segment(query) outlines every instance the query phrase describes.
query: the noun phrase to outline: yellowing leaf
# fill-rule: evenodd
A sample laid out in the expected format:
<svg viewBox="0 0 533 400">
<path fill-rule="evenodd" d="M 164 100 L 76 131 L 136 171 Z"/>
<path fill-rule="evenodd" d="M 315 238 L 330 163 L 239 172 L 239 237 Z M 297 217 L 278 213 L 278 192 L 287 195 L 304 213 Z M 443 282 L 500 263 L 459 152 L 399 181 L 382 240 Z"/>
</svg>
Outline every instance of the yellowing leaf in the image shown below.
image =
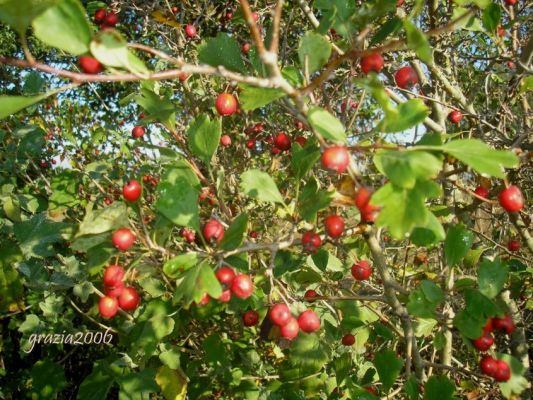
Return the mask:
<svg viewBox="0 0 533 400">
<path fill-rule="evenodd" d="M 187 393 L 187 377 L 181 369 L 173 370 L 166 366 L 163 366 L 158 369 L 155 379 L 158 385 L 159 385 L 166 400 L 185 400 Z"/>
<path fill-rule="evenodd" d="M 173 16 L 171 16 L 167 15 L 160 10 L 154 10 L 151 15 L 154 19 L 156 21 L 176 28 L 180 28 L 181 24 L 176 21 Z"/>
</svg>

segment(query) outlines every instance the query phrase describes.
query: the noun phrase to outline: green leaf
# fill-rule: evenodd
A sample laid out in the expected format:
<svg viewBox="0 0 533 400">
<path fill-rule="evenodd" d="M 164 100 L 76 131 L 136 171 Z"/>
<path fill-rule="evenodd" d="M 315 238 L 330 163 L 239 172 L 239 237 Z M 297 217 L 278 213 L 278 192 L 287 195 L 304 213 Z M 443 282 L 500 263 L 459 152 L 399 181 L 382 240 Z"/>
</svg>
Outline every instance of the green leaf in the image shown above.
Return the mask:
<svg viewBox="0 0 533 400">
<path fill-rule="evenodd" d="M 226 231 L 222 240 L 219 246 L 221 249 L 228 250 L 232 250 L 238 247 L 242 244 L 247 231 L 248 223 L 248 215 L 244 213 L 238 216 L 229 227 Z"/>
<path fill-rule="evenodd" d="M 21 279 L 19 273 L 15 268 L 15 264 L 23 258 L 23 256 L 21 251 L 16 243 L 12 241 L 3 239 L 0 245 L 0 311 L 5 313 L 10 312 L 17 311 L 17 304 L 23 297 L 23 288 Z"/>
<path fill-rule="evenodd" d="M 186 271 L 176 290 L 174 298 L 175 301 L 183 300 L 186 306 L 193 302 L 199 302 L 205 293 L 216 299 L 222 294 L 222 288 L 212 269 L 206 261 L 204 261 Z"/>
<path fill-rule="evenodd" d="M 176 278 L 180 276 L 184 272 L 195 266 L 199 264 L 200 258 L 198 253 L 192 252 L 181 254 L 171 259 L 164 264 L 163 269 L 164 273 L 171 278 Z"/>
<path fill-rule="evenodd" d="M 217 150 L 220 140 L 222 128 L 220 118 L 211 121 L 207 114 L 202 114 L 194 119 L 190 125 L 187 132 L 188 144 L 193 154 L 197 156 L 207 164 L 209 164 L 213 155 Z"/>
<path fill-rule="evenodd" d="M 354 2 L 343 0 L 317 0 L 313 5 L 329 15 L 333 14 L 333 27 L 338 34 L 346 38 L 348 38 L 356 28 L 353 18 L 356 11 L 356 6 Z M 380 8 L 377 4 L 375 7 Z"/>
<path fill-rule="evenodd" d="M 308 334 L 302 333 L 292 343 L 288 359 L 291 366 L 299 369 L 301 373 L 310 374 L 320 371 L 326 363 L 330 360 L 331 354 L 331 350 L 324 341 L 320 340 L 319 335 L 315 333 Z"/>
<path fill-rule="evenodd" d="M 187 378 L 181 369 L 172 369 L 166 366 L 163 366 L 158 369 L 157 374 L 155 379 L 160 387 L 164 397 L 167 399 L 178 400 L 185 400 L 187 397 Z"/>
<path fill-rule="evenodd" d="M 117 380 L 120 386 L 120 391 L 119 398 L 126 398 L 134 400 L 141 400 L 150 398 L 150 393 L 155 393 L 159 392 L 159 387 L 155 381 L 155 371 L 150 368 L 146 368 L 138 372 L 133 372 L 120 376 Z"/>
<path fill-rule="evenodd" d="M 189 227 L 199 231 L 200 227 L 198 204 L 198 190 L 194 187 L 182 176 L 177 176 L 174 183 L 167 181 L 161 181 L 158 186 L 159 198 L 155 205 L 156 209 L 175 224 L 180 226 Z"/>
<path fill-rule="evenodd" d="M 445 239 L 446 234 L 442 225 L 437 218 L 432 212 L 428 212 L 427 216 L 428 218 L 425 226 L 415 227 L 412 232 L 410 239 L 415 245 L 429 248 L 434 246 Z"/>
<path fill-rule="evenodd" d="M 56 222 L 47 219 L 46 214 L 37 214 L 29 220 L 14 225 L 14 232 L 16 237 L 20 244 L 20 248 L 26 257 L 32 256 L 35 257 L 47 257 L 57 254 L 52 245 L 64 240 L 62 236 L 70 225 L 66 223 Z"/>
<path fill-rule="evenodd" d="M 444 245 L 446 263 L 451 266 L 458 264 L 466 255 L 471 248 L 474 238 L 473 233 L 467 229 L 464 225 L 459 224 L 449 227 Z"/>
<path fill-rule="evenodd" d="M 109 397 L 107 395 L 115 380 L 115 378 L 105 363 L 100 361 L 96 361 L 93 366 L 92 372 L 84 379 L 80 386 L 77 397 L 77 400 L 105 400 Z"/>
<path fill-rule="evenodd" d="M 169 184 L 174 185 L 183 184 L 183 182 L 187 182 L 187 184 L 191 186 L 199 192 L 201 189 L 201 185 L 197 175 L 195 174 L 190 165 L 187 161 L 183 160 L 178 160 L 168 165 L 164 170 L 161 177 L 161 182 L 165 182 Z"/>
<path fill-rule="evenodd" d="M 278 189 L 276 184 L 270 175 L 259 170 L 253 169 L 255 170 L 249 170 L 241 174 L 241 190 L 248 196 L 263 202 L 278 203 L 285 205 L 283 198 Z"/>
<path fill-rule="evenodd" d="M 406 32 L 407 38 L 407 44 L 409 48 L 413 50 L 422 61 L 428 64 L 432 62 L 432 51 L 429 43 L 427 38 L 422 31 L 417 28 L 417 26 L 407 19 L 403 21 L 404 28 Z"/>
<path fill-rule="evenodd" d="M 334 195 L 333 191 L 320 190 L 319 183 L 315 177 L 311 177 L 303 188 L 298 200 L 298 211 L 303 219 L 309 222 L 314 222 L 316 219 L 318 211 L 319 211 L 328 207 L 333 199 Z"/>
<path fill-rule="evenodd" d="M 272 88 L 260 88 L 245 84 L 240 84 L 239 86 L 241 90 L 239 97 L 239 103 L 241 108 L 246 111 L 251 111 L 261 107 L 265 106 L 278 99 L 287 95 L 284 92 L 278 89 Z"/>
<path fill-rule="evenodd" d="M 79 227 L 76 237 L 79 237 L 85 235 L 93 235 L 118 229 L 120 228 L 129 226 L 129 222 L 127 212 L 127 207 L 124 202 L 116 201 L 110 205 L 93 211 L 93 204 L 88 205 L 85 216 Z"/>
<path fill-rule="evenodd" d="M 349 353 L 345 353 L 340 356 L 334 360 L 335 378 L 338 386 L 342 385 L 344 379 L 348 376 L 350 371 L 352 367 L 352 362 L 351 357 Z"/>
<path fill-rule="evenodd" d="M 327 250 L 321 249 L 316 253 L 308 256 L 306 262 L 311 268 L 315 268 L 319 270 L 324 271 L 344 272 L 345 268 L 342 262 L 336 257 L 328 252 Z"/>
<path fill-rule="evenodd" d="M 428 108 L 421 99 L 412 99 L 399 104 L 396 108 L 392 107 L 384 108 L 385 116 L 383 120 L 379 123 L 378 128 L 380 130 L 387 133 L 402 132 L 423 122 L 430 112 Z"/>
<path fill-rule="evenodd" d="M 533 90 L 533 76 L 526 76 L 528 77 L 523 77 L 520 82 L 519 89 L 519 93 L 526 93 Z"/>
<path fill-rule="evenodd" d="M 501 16 L 501 6 L 497 3 L 490 3 L 488 7 L 483 10 L 482 19 L 483 26 L 488 32 L 495 33 L 497 28 L 500 24 Z"/>
<path fill-rule="evenodd" d="M 396 380 L 400 373 L 404 365 L 404 361 L 398 358 L 393 350 L 388 349 L 384 349 L 375 355 L 374 364 L 378 373 L 380 380 L 382 383 L 384 392 L 387 393 L 390 389 Z"/>
<path fill-rule="evenodd" d="M 238 44 L 237 41 L 226 33 L 219 32 L 215 38 L 207 38 L 205 42 L 198 46 L 199 61 L 212 66 L 223 66 L 229 70 L 239 72 L 245 72 L 245 66 L 241 56 L 241 49 Z"/>
<path fill-rule="evenodd" d="M 63 0 L 62 2 L 50 8 L 33 20 L 33 29 L 35 36 L 47 45 L 63 50 L 73 55 L 80 55 L 88 52 L 91 39 L 91 30 L 86 17 L 85 11 L 78 0 Z"/>
<path fill-rule="evenodd" d="M 397 32 L 402 26 L 402 20 L 395 16 L 382 25 L 376 33 L 372 38 L 369 45 L 371 47 L 381 42 L 391 35 Z"/>
<path fill-rule="evenodd" d="M 39 360 L 31 367 L 30 374 L 32 381 L 32 390 L 31 388 L 32 397 L 45 400 L 52 399 L 56 399 L 57 394 L 67 386 L 67 382 L 65 378 L 64 370 L 61 365 L 48 360 Z"/>
<path fill-rule="evenodd" d="M 407 310 L 411 315 L 422 318 L 435 318 L 436 309 L 441 301 L 444 299 L 444 294 L 440 288 L 434 283 L 427 280 L 421 282 L 419 287 L 411 292 L 409 296 L 409 300 L 407 304 Z"/>
<path fill-rule="evenodd" d="M 520 361 L 514 357 L 507 354 L 496 353 L 496 357 L 505 361 L 509 366 L 511 370 L 511 378 L 506 382 L 498 383 L 503 396 L 508 399 L 513 398 L 513 394 L 515 395 L 519 395 L 525 390 L 529 387 L 528 380 L 523 376 L 526 372 L 524 367 Z"/>
<path fill-rule="evenodd" d="M 340 121 L 325 109 L 318 107 L 312 107 L 308 114 L 308 120 L 310 124 L 323 138 L 328 139 L 336 143 L 342 144 L 346 142 L 346 135 L 344 127 Z"/>
<path fill-rule="evenodd" d="M 414 325 L 415 335 L 417 337 L 426 337 L 432 335 L 433 329 L 437 324 L 437 320 L 430 318 L 419 318 L 415 321 Z"/>
<path fill-rule="evenodd" d="M 485 258 L 481 263 L 478 271 L 479 291 L 486 296 L 491 299 L 497 296 L 503 288 L 507 280 L 509 269 L 508 265 L 504 263 L 497 257 L 493 262 Z"/>
<path fill-rule="evenodd" d="M 173 131 L 176 126 L 176 117 L 175 110 L 176 108 L 169 97 L 156 94 L 153 90 L 143 87 L 139 95 L 135 97 L 135 101 L 149 114 L 149 116 L 161 122 L 166 127 Z"/>
<path fill-rule="evenodd" d="M 65 170 L 51 178 L 51 185 L 52 193 L 49 199 L 49 209 L 52 210 L 76 206 L 79 202 L 79 191 L 80 179 L 77 172 Z"/>
<path fill-rule="evenodd" d="M 312 168 L 315 163 L 320 159 L 320 149 L 313 140 L 313 142 L 309 141 L 303 148 L 297 143 L 293 144 L 291 150 L 292 154 L 291 161 L 291 168 L 295 174 L 295 178 L 298 180 L 302 179 Z"/>
<path fill-rule="evenodd" d="M 55 93 L 50 92 L 45 94 L 33 96 L 14 96 L 0 95 L 0 119 L 3 119 L 18 112 L 23 109 L 41 101 L 42 100 Z"/>
<path fill-rule="evenodd" d="M 424 387 L 424 400 L 454 400 L 455 387 L 454 383 L 445 376 L 440 376 L 434 375 L 429 378 Z"/>
<path fill-rule="evenodd" d="M 105 30 L 98 33 L 90 44 L 91 53 L 103 64 L 110 67 L 121 68 L 143 76 L 147 75 L 148 71 L 143 62 L 134 55 L 127 47 L 127 42 L 117 30 Z"/>
<path fill-rule="evenodd" d="M 448 153 L 469 166 L 479 173 L 504 179 L 505 175 L 503 168 L 513 168 L 518 166 L 518 157 L 510 151 L 498 150 L 493 149 L 478 139 L 461 139 L 451 141 L 440 147 L 443 151 Z"/>
<path fill-rule="evenodd" d="M 312 74 L 318 70 L 327 63 L 331 54 L 332 45 L 324 36 L 314 32 L 309 31 L 301 38 L 298 50 L 299 59 L 302 70 L 304 70 L 305 62 L 307 57 L 308 74 Z"/>
<path fill-rule="evenodd" d="M 374 162 L 379 171 L 385 175 L 397 186 L 407 188 L 412 188 L 415 186 L 417 179 L 426 179 L 435 178 L 442 168 L 442 164 L 440 160 L 430 153 L 422 151 L 379 151 L 374 158 Z"/>
<path fill-rule="evenodd" d="M 464 310 L 460 311 L 454 318 L 454 326 L 466 337 L 470 339 L 475 339 L 481 336 L 483 328 L 489 318 L 499 315 L 501 311 L 497 305 L 490 299 L 477 290 L 469 288 L 464 289 L 465 297 L 465 301 L 466 305 Z"/>
<path fill-rule="evenodd" d="M 32 20 L 47 9 L 60 1 L 61 0 L 0 0 L 0 20 L 6 24 L 12 26 L 20 35 L 24 35 Z"/>
<path fill-rule="evenodd" d="M 410 400 L 417 400 L 419 397 L 419 384 L 415 376 L 411 374 L 411 377 L 407 380 L 405 384 L 404 389 L 409 399 Z"/>
</svg>

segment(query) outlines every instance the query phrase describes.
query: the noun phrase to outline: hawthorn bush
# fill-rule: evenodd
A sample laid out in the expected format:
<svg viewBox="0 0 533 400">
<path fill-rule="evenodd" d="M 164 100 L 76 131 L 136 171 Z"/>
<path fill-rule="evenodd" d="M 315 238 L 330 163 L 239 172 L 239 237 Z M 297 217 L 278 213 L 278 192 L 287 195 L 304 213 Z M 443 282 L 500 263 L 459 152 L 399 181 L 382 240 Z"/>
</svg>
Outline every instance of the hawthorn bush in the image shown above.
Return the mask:
<svg viewBox="0 0 533 400">
<path fill-rule="evenodd" d="M 531 10 L 524 1 L 458 0 L 445 2 L 414 0 L 218 1 L 155 1 L 1 0 L 0 208 L 0 397 L 8 399 L 363 399 L 392 398 L 415 400 L 529 398 L 533 247 L 527 201 L 531 196 L 531 118 L 532 60 Z"/>
</svg>

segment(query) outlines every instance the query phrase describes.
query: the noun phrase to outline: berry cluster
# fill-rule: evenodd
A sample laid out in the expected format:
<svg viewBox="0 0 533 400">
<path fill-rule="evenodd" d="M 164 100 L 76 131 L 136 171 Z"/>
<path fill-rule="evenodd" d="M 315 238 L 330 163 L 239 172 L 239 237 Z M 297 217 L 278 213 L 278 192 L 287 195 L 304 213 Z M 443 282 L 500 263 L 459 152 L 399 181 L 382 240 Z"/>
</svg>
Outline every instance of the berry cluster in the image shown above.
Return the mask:
<svg viewBox="0 0 533 400">
<path fill-rule="evenodd" d="M 314 311 L 309 309 L 301 313 L 297 319 L 293 317 L 289 308 L 285 303 L 279 303 L 272 306 L 269 311 L 269 317 L 272 323 L 273 323 L 279 327 L 281 337 L 291 340 L 297 337 L 300 330 L 307 333 L 311 333 L 320 329 L 320 319 Z"/>
<path fill-rule="evenodd" d="M 119 308 L 125 311 L 133 311 L 140 305 L 140 297 L 137 291 L 134 287 L 124 285 L 124 281 L 125 271 L 120 265 L 110 265 L 105 270 L 103 276 L 104 289 L 105 295 L 100 298 L 99 305 L 99 311 L 101 316 L 106 319 L 114 317 L 117 313 Z"/>
<path fill-rule="evenodd" d="M 234 270 L 227 266 L 222 266 L 217 270 L 215 274 L 218 280 L 223 287 L 223 291 L 218 300 L 221 302 L 226 303 L 230 301 L 232 296 L 233 295 L 241 299 L 246 299 L 252 295 L 254 288 L 253 282 L 250 276 L 246 274 L 236 274 Z M 207 304 L 211 298 L 206 292 L 197 304 L 200 306 Z"/>
</svg>

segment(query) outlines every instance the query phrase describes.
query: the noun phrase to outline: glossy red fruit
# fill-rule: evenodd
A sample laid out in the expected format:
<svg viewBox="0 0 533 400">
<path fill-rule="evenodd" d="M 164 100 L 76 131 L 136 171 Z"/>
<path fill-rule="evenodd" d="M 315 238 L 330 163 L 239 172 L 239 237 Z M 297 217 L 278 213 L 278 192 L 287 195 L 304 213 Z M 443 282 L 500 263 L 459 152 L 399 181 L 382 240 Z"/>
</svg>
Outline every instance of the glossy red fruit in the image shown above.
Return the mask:
<svg viewBox="0 0 533 400">
<path fill-rule="evenodd" d="M 138 138 L 142 137 L 145 133 L 145 128 L 142 126 L 135 126 L 132 130 L 132 137 L 137 139 Z"/>
<path fill-rule="evenodd" d="M 226 303 L 230 301 L 231 299 L 231 290 L 229 289 L 227 289 L 222 292 L 223 293 L 219 296 L 218 300 L 221 302 Z"/>
<path fill-rule="evenodd" d="M 299 332 L 299 326 L 298 322 L 295 318 L 291 317 L 288 322 L 284 325 L 280 327 L 280 336 L 286 339 L 291 340 L 297 337 Z"/>
<path fill-rule="evenodd" d="M 396 72 L 395 77 L 395 81 L 397 86 L 403 89 L 408 89 L 415 85 L 418 81 L 418 76 L 416 72 L 411 66 L 406 66 L 401 68 Z"/>
<path fill-rule="evenodd" d="M 463 117 L 462 113 L 460 111 L 454 110 L 448 114 L 448 119 L 451 123 L 455 124 L 459 124 Z"/>
<path fill-rule="evenodd" d="M 222 266 L 217 270 L 215 274 L 217 278 L 220 283 L 229 287 L 230 287 L 236 275 L 233 269 L 227 266 Z"/>
<path fill-rule="evenodd" d="M 512 334 L 515 329 L 515 325 L 511 316 L 510 315 L 506 315 L 502 318 L 500 318 L 496 317 L 492 319 L 492 324 L 495 330 L 505 331 L 504 332 L 509 335 Z"/>
<path fill-rule="evenodd" d="M 496 360 L 496 370 L 493 375 L 493 378 L 498 382 L 505 382 L 509 380 L 511 376 L 511 371 L 509 365 L 503 360 Z"/>
<path fill-rule="evenodd" d="M 299 120 L 298 119 L 295 123 L 295 128 L 299 130 L 303 130 L 305 126 L 303 122 Z"/>
<path fill-rule="evenodd" d="M 105 9 L 104 8 L 100 8 L 95 11 L 94 18 L 95 22 L 99 23 L 103 22 L 106 15 L 107 14 Z"/>
<path fill-rule="evenodd" d="M 400 7 L 404 4 L 404 0 L 397 0 L 396 6 L 399 7 Z"/>
<path fill-rule="evenodd" d="M 482 186 L 478 186 L 474 191 L 475 194 L 486 199 L 488 198 L 489 194 L 489 190 L 486 188 Z"/>
<path fill-rule="evenodd" d="M 345 334 L 342 338 L 341 342 L 342 342 L 343 345 L 348 346 L 352 346 L 355 342 L 356 340 L 354 335 L 350 334 Z"/>
<path fill-rule="evenodd" d="M 502 26 L 498 26 L 497 29 L 497 34 L 500 38 L 501 37 L 505 36 L 506 32 L 506 31 Z"/>
<path fill-rule="evenodd" d="M 512 252 L 515 252 L 520 250 L 521 246 L 521 244 L 519 240 L 513 239 L 515 240 L 510 240 L 507 245 L 508 250 Z"/>
<path fill-rule="evenodd" d="M 118 302 L 116 298 L 107 296 L 104 296 L 100 298 L 99 303 L 99 312 L 102 317 L 106 319 L 112 318 L 113 317 L 117 314 L 118 310 Z"/>
<path fill-rule="evenodd" d="M 189 77 L 189 75 L 185 73 L 184 74 L 183 72 L 178 75 L 179 80 L 182 82 L 186 81 Z"/>
<path fill-rule="evenodd" d="M 310 289 L 306 291 L 304 295 L 305 300 L 309 301 L 313 301 L 317 296 L 318 298 L 318 293 L 314 290 Z"/>
<path fill-rule="evenodd" d="M 248 43 L 244 43 L 242 47 L 242 52 L 244 55 L 248 55 L 248 54 L 250 50 L 250 44 Z"/>
<path fill-rule="evenodd" d="M 171 6 L 171 11 L 173 14 L 177 14 L 179 12 L 179 8 L 175 6 L 173 6 L 172 8 Z"/>
<path fill-rule="evenodd" d="M 256 21 L 256 24 L 259 20 L 259 14 L 256 12 L 252 12 L 252 17 L 255 23 Z"/>
<path fill-rule="evenodd" d="M 370 201 L 370 199 L 372 195 L 372 190 L 368 188 L 364 187 L 360 187 L 356 194 L 355 199 L 355 203 L 356 207 L 360 210 L 364 208 Z"/>
<path fill-rule="evenodd" d="M 370 204 L 371 197 L 373 192 L 369 189 L 365 187 L 361 187 L 356 194 L 355 199 L 355 203 L 360 212 L 361 216 L 361 221 L 366 223 L 370 223 L 375 221 L 378 215 L 380 207 L 376 206 Z"/>
<path fill-rule="evenodd" d="M 218 96 L 215 102 L 215 107 L 220 116 L 228 116 L 236 112 L 238 107 L 238 103 L 236 97 L 229 93 L 222 93 L 218 95 Z"/>
<path fill-rule="evenodd" d="M 486 351 L 494 344 L 494 340 L 493 336 L 489 333 L 484 333 L 482 336 L 472 341 L 473 344 L 476 349 L 480 351 Z"/>
<path fill-rule="evenodd" d="M 321 160 L 322 164 L 325 168 L 333 170 L 339 173 L 343 173 L 347 168 L 349 164 L 350 160 L 349 152 L 345 147 L 341 146 L 333 146 L 328 148 L 322 153 Z"/>
<path fill-rule="evenodd" d="M 310 231 L 303 233 L 301 241 L 304 251 L 308 252 L 309 253 L 315 253 L 321 245 L 321 239 L 319 235 L 311 231 Z"/>
<path fill-rule="evenodd" d="M 104 286 L 104 291 L 106 295 L 107 296 L 116 298 L 120 296 L 125 287 L 121 281 L 120 283 L 115 286 Z"/>
<path fill-rule="evenodd" d="M 487 355 L 482 357 L 479 363 L 480 368 L 483 373 L 489 376 L 493 377 L 498 367 L 497 364 L 497 360 L 490 356 Z"/>
<path fill-rule="evenodd" d="M 227 147 L 231 145 L 232 141 L 231 142 L 231 137 L 228 135 L 222 135 L 220 141 L 221 145 Z"/>
<path fill-rule="evenodd" d="M 383 69 L 384 64 L 384 60 L 380 53 L 373 53 L 363 57 L 362 58 L 360 63 L 363 73 L 367 74 L 371 71 L 378 73 Z"/>
<path fill-rule="evenodd" d="M 113 233 L 112 238 L 112 243 L 118 250 L 123 251 L 127 251 L 133 244 L 135 240 L 135 235 L 130 229 L 126 228 L 120 228 Z"/>
<path fill-rule="evenodd" d="M 246 147 L 251 150 L 255 150 L 256 146 L 256 142 L 255 139 L 249 139 L 246 143 Z"/>
<path fill-rule="evenodd" d="M 310 333 L 314 332 L 320 329 L 320 319 L 318 315 L 312 310 L 305 310 L 298 318 L 298 324 L 300 329 L 305 332 Z"/>
<path fill-rule="evenodd" d="M 279 132 L 275 137 L 273 143 L 275 147 L 282 151 L 284 151 L 290 149 L 292 144 L 290 139 L 288 135 L 284 132 Z"/>
<path fill-rule="evenodd" d="M 204 226 L 202 232 L 204 237 L 207 242 L 220 242 L 224 236 L 224 228 L 222 224 L 217 220 L 211 219 Z"/>
<path fill-rule="evenodd" d="M 271 154 L 273 155 L 277 155 L 281 153 L 281 150 L 278 148 L 275 147 L 271 149 Z"/>
<path fill-rule="evenodd" d="M 242 299 L 246 299 L 252 295 L 254 288 L 253 282 L 250 276 L 246 274 L 240 274 L 235 276 L 231 286 L 231 290 L 234 295 Z"/>
<path fill-rule="evenodd" d="M 103 66 L 96 58 L 89 56 L 80 56 L 79 59 L 79 65 L 82 71 L 86 73 L 87 74 L 97 74 L 103 71 Z"/>
<path fill-rule="evenodd" d="M 137 201 L 141 195 L 142 191 L 142 187 L 140 183 L 136 180 L 131 180 L 125 184 L 122 191 L 124 199 L 128 201 L 133 202 Z"/>
<path fill-rule="evenodd" d="M 197 32 L 197 30 L 195 26 L 191 24 L 187 24 L 185 28 L 185 33 L 188 38 L 193 38 L 196 36 Z"/>
<path fill-rule="evenodd" d="M 517 0 L 505 0 L 505 4 L 508 6 L 512 6 L 516 4 L 517 2 Z"/>
<path fill-rule="evenodd" d="M 114 27 L 119 21 L 118 15 L 117 14 L 113 12 L 108 12 L 110 13 L 107 13 L 102 23 L 106 26 L 109 27 Z"/>
<path fill-rule="evenodd" d="M 340 237 L 343 233 L 345 224 L 344 225 L 344 220 L 341 216 L 335 215 L 331 215 L 325 218 L 324 223 L 325 229 L 328 235 L 332 238 L 336 238 Z"/>
<path fill-rule="evenodd" d="M 249 327 L 254 326 L 258 323 L 259 319 L 259 315 L 256 311 L 252 310 L 248 310 L 243 314 L 242 318 L 244 326 Z"/>
<path fill-rule="evenodd" d="M 279 303 L 272 306 L 269 311 L 269 317 L 272 322 L 273 323 L 279 326 L 284 326 L 292 317 L 291 312 L 289 308 L 285 303 Z"/>
<path fill-rule="evenodd" d="M 307 141 L 307 139 L 303 136 L 299 136 L 295 138 L 295 142 L 296 142 L 302 147 L 304 147 Z"/>
<path fill-rule="evenodd" d="M 359 281 L 362 281 L 370 279 L 369 278 L 372 274 L 372 268 L 369 262 L 365 260 L 361 260 L 351 266 L 351 273 L 354 278 Z"/>
<path fill-rule="evenodd" d="M 126 311 L 130 311 L 134 310 L 139 306 L 140 302 L 140 297 L 137 291 L 134 287 L 125 287 L 124 289 L 118 298 L 119 307 Z"/>
<path fill-rule="evenodd" d="M 103 281 L 104 285 L 112 287 L 119 286 L 121 285 L 125 274 L 125 270 L 121 266 L 117 265 L 109 265 L 105 270 L 103 276 Z"/>
<path fill-rule="evenodd" d="M 499 195 L 499 200 L 500 204 L 506 211 L 511 212 L 518 212 L 523 208 L 524 204 L 524 199 L 522 193 L 518 187 L 513 185 L 510 185 L 501 191 Z"/>
<path fill-rule="evenodd" d="M 493 323 L 493 319 L 491 318 L 489 319 L 488 319 L 484 327 L 483 328 L 483 332 L 484 334 L 491 333 L 494 329 Z"/>
</svg>

